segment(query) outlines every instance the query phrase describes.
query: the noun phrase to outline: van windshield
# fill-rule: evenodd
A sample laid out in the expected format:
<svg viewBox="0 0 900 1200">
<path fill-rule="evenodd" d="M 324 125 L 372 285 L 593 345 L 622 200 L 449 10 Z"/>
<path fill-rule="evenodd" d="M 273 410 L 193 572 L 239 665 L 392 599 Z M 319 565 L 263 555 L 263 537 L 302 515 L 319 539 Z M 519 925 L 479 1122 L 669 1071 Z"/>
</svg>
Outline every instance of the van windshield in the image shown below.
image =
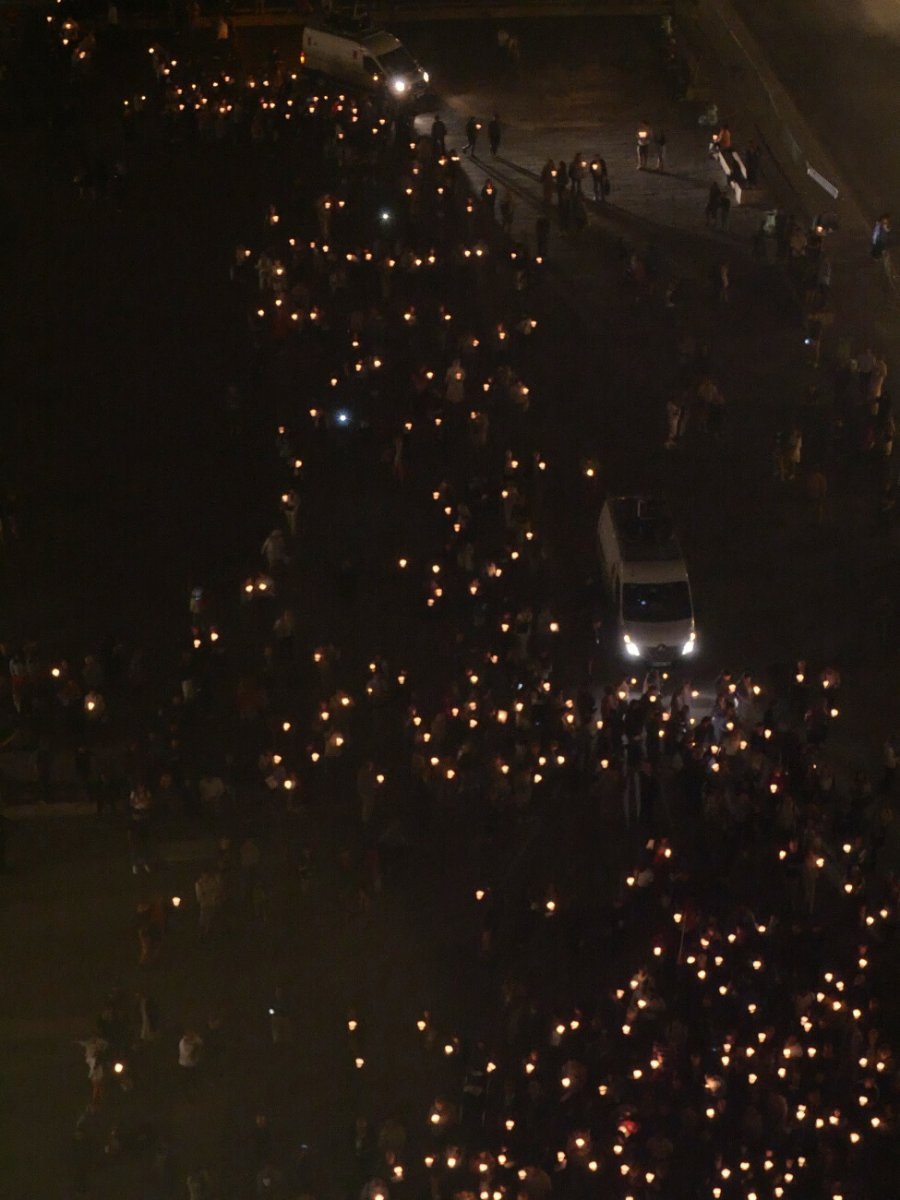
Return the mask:
<svg viewBox="0 0 900 1200">
<path fill-rule="evenodd" d="M 689 588 L 686 581 L 656 584 L 624 584 L 622 590 L 622 617 L 626 622 L 665 623 L 692 619 L 692 610 Z"/>
<path fill-rule="evenodd" d="M 407 49 L 401 45 L 378 56 L 383 69 L 388 76 L 405 75 L 415 74 L 417 68 L 415 61 Z"/>
</svg>

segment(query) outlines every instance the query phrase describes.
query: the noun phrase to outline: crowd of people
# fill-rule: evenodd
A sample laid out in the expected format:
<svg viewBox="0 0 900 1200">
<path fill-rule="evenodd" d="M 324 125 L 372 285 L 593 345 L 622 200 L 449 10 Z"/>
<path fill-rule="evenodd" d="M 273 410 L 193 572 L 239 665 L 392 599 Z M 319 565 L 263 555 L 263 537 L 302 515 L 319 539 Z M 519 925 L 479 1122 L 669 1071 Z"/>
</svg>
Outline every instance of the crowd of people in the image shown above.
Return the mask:
<svg viewBox="0 0 900 1200">
<path fill-rule="evenodd" d="M 609 652 L 596 594 L 574 608 L 554 570 L 554 473 L 535 421 L 534 362 L 547 352 L 542 258 L 498 223 L 491 195 L 473 196 L 447 135 L 417 133 L 406 111 L 288 71 L 278 54 L 254 74 L 237 62 L 192 61 L 153 43 L 148 71 L 122 105 L 126 141 L 225 142 L 238 160 L 247 144 L 269 143 L 286 162 L 315 161 L 310 182 L 271 200 L 236 246 L 221 248 L 236 307 L 243 315 L 248 380 L 290 376 L 292 398 L 271 432 L 271 520 L 231 595 L 212 596 L 201 580 L 186 599 L 185 633 L 164 703 L 139 730 L 130 697 L 146 686 L 141 656 L 115 644 L 73 666 L 46 662 L 35 648 L 8 657 L 11 702 L 20 719 L 75 748 L 79 779 L 99 808 L 126 813 L 131 870 L 138 883 L 136 984 L 111 990 L 83 1047 L 90 1089 L 71 1152 L 74 1194 L 102 1187 L 102 1163 L 127 1160 L 154 1197 L 349 1195 L 368 1200 L 572 1197 L 857 1200 L 888 1196 L 900 1081 L 878 989 L 893 961 L 900 883 L 885 855 L 893 814 L 897 746 L 885 742 L 883 774 L 845 779 L 828 752 L 843 701 L 837 669 L 800 660 L 761 676 L 725 669 L 708 688 L 673 668 L 622 672 Z M 453 965 L 465 987 L 479 979 L 489 1000 L 466 1029 L 441 1024 L 442 997 L 408 1013 L 409 1045 L 424 1051 L 431 1098 L 404 1097 L 402 1118 L 369 1095 L 369 1110 L 347 1112 L 345 1160 L 330 1172 L 272 1138 L 267 1112 L 254 1116 L 252 1177 L 233 1177 L 215 1160 L 183 1170 L 185 1133 L 161 1116 L 128 1129 L 118 1121 L 118 1099 L 145 1086 L 148 1044 L 164 1044 L 187 1096 L 208 1069 L 221 1018 L 159 1013 L 151 973 L 191 969 L 161 952 L 167 937 L 217 942 L 226 953 L 237 922 L 260 928 L 273 920 L 264 858 L 289 827 L 291 884 L 307 896 L 313 870 L 347 877 L 347 915 L 375 914 L 387 891 L 416 903 L 423 860 L 465 932 L 468 958 Z M 155 831 L 166 814 L 181 814 L 215 834 L 219 848 L 187 896 L 171 896 Z M 372 553 L 343 543 L 347 514 L 335 513 L 336 558 L 329 560 L 306 514 L 328 510 L 334 478 L 351 481 L 353 507 L 383 508 L 385 526 Z M 725 401 L 695 347 L 687 346 L 682 394 L 669 405 L 666 446 L 678 444 L 686 418 L 716 434 Z M 366 1073 L 371 1050 L 363 1037 L 373 996 L 347 1004 L 347 1046 L 335 1072 Z M 276 1049 L 290 1047 L 305 1016 L 287 981 L 275 989 L 266 1034 Z M 125 776 L 109 779 L 92 760 L 114 732 L 129 743 Z M 346 820 L 339 859 L 317 862 L 314 831 Z M 236 439 L 244 435 L 249 399 L 238 382 L 225 400 Z M 855 364 L 862 404 L 870 404 L 878 357 Z M 547 172 L 571 199 L 582 194 L 565 161 Z M 226 728 L 229 748 L 209 762 L 210 725 Z M 598 159 L 595 198 L 608 194 L 607 166 Z"/>
</svg>

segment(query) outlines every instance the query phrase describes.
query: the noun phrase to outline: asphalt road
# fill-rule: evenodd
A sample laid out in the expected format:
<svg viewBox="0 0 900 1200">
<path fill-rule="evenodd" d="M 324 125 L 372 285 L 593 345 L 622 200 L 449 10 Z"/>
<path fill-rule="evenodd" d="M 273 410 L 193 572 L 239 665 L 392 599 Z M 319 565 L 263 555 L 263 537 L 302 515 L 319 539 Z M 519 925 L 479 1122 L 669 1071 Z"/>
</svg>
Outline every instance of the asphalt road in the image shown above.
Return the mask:
<svg viewBox="0 0 900 1200">
<path fill-rule="evenodd" d="M 811 371 L 803 352 L 800 308 L 777 274 L 763 272 L 749 260 L 749 239 L 759 219 L 758 209 L 736 210 L 728 236 L 706 231 L 700 215 L 713 174 L 706 152 L 706 134 L 696 123 L 698 105 L 673 103 L 659 75 L 652 39 L 655 22 L 535 23 L 521 26 L 522 70 L 511 74 L 496 51 L 490 26 L 460 47 L 431 27 L 412 27 L 405 33 L 421 61 L 436 64 L 448 126 L 460 144 L 466 115 L 499 112 L 505 126 L 500 155 L 493 160 L 484 148 L 470 174 L 476 189 L 487 175 L 514 190 L 522 234 L 529 236 L 541 194 L 534 177 L 548 157 L 569 159 L 578 149 L 605 154 L 614 188 L 610 210 L 596 213 L 580 244 L 560 238 L 558 301 L 569 307 L 578 340 L 592 344 L 597 354 L 597 401 L 579 410 L 580 438 L 602 462 L 604 486 L 614 491 L 662 490 L 675 506 L 688 552 L 703 640 L 703 673 L 726 662 L 790 659 L 806 647 L 812 655 L 838 658 L 860 687 L 860 699 L 877 694 L 889 726 L 895 721 L 896 698 L 881 689 L 880 653 L 871 618 L 873 600 L 895 579 L 898 537 L 875 533 L 870 475 L 851 463 L 834 474 L 826 523 L 817 528 L 800 490 L 784 492 L 772 479 L 771 447 L 776 433 L 797 420 L 805 433 L 807 466 L 830 461 L 831 384 L 828 371 Z M 664 453 L 660 435 L 669 369 L 686 330 L 710 342 L 714 370 L 730 400 L 726 432 L 720 446 L 691 438 L 676 457 Z M 627 324 L 617 315 L 621 288 L 621 242 L 645 251 L 652 246 L 661 255 L 663 277 L 681 282 L 682 298 L 673 312 L 642 304 Z M 665 175 L 635 171 L 634 130 L 644 122 L 667 129 L 669 161 Z M 722 261 L 729 261 L 736 286 L 728 312 L 713 303 L 710 280 Z M 591 541 L 582 525 L 581 555 L 591 555 Z M 773 179 L 763 204 L 777 197 Z M 808 403 L 809 388 L 818 388 L 819 401 Z"/>
<path fill-rule="evenodd" d="M 817 529 L 799 493 L 778 488 L 771 477 L 770 449 L 775 433 L 798 419 L 805 432 L 808 464 L 827 458 L 829 408 L 804 404 L 808 385 L 822 381 L 805 366 L 797 308 L 777 277 L 760 272 L 746 254 L 753 213 L 737 213 L 729 236 L 709 234 L 699 217 L 711 172 L 692 108 L 673 104 L 660 80 L 649 22 L 597 21 L 523 24 L 521 70 L 513 74 L 498 56 L 494 26 L 477 23 L 463 42 L 444 24 L 400 29 L 421 61 L 433 67 L 452 136 L 459 145 L 466 114 L 500 111 L 505 128 L 502 162 L 480 162 L 478 169 L 518 188 L 518 220 L 527 232 L 539 210 L 534 170 L 547 157 L 603 148 L 615 187 L 609 213 L 595 217 L 579 248 L 561 246 L 555 296 L 574 316 L 572 345 L 564 351 L 585 401 L 566 399 L 579 432 L 565 426 L 549 431 L 570 463 L 587 445 L 603 466 L 603 484 L 614 491 L 663 490 L 676 506 L 691 565 L 706 670 L 714 675 L 722 662 L 788 659 L 801 653 L 839 658 L 846 667 L 881 650 L 870 629 L 872 599 L 888 584 L 891 559 L 872 523 L 873 500 L 864 472 L 833 481 L 826 526 Z M 194 581 L 232 588 L 244 547 L 266 534 L 261 503 L 224 429 L 224 389 L 237 373 L 233 356 L 204 331 L 237 320 L 224 281 L 230 246 L 283 183 L 273 162 L 260 152 L 237 189 L 227 163 L 207 154 L 204 185 L 215 202 L 195 202 L 194 166 L 176 154 L 149 163 L 126 148 L 135 203 L 117 214 L 84 209 L 70 185 L 80 154 L 118 154 L 122 135 L 107 115 L 80 141 L 68 139 L 63 157 L 36 127 L 13 138 L 29 182 L 8 187 L 13 275 L 20 282 L 8 325 L 7 376 L 23 401 L 16 413 L 20 452 L 7 463 L 6 480 L 19 496 L 25 537 L 7 561 L 4 599 L 13 636 L 95 644 L 105 636 L 166 641 Z M 692 437 L 676 457 L 661 449 L 669 370 L 685 331 L 708 341 L 729 402 L 725 440 L 716 446 Z M 680 283 L 683 298 L 673 312 L 645 304 L 622 322 L 621 242 L 659 254 L 664 275 Z M 665 176 L 634 171 L 633 128 L 646 120 L 669 131 L 670 167 Z M 593 573 L 593 504 L 579 514 L 570 561 L 583 578 Z M 241 31 L 241 50 L 259 61 L 273 42 L 289 60 L 296 48 L 292 31 Z M 716 306 L 711 279 L 721 261 L 731 262 L 733 301 L 726 312 Z"/>
<path fill-rule="evenodd" d="M 277 365 L 250 397 L 247 436 L 236 443 L 225 429 L 221 394 L 238 367 L 228 348 L 239 321 L 226 282 L 233 242 L 258 230 L 272 195 L 289 204 L 293 181 L 266 147 L 237 156 L 153 149 L 130 154 L 132 195 L 122 214 L 78 205 L 68 163 L 31 128 L 11 138 L 20 168 L 14 187 L 13 276 L 18 282 L 5 367 L 16 382 L 17 445 L 6 464 L 7 479 L 22 498 L 22 546 L 6 565 L 12 634 L 86 648 L 109 630 L 163 647 L 182 629 L 188 588 L 196 579 L 233 589 L 271 522 L 271 427 L 281 413 L 302 411 L 291 370 Z M 780 281 L 757 272 L 736 240 L 684 234 L 666 192 L 657 216 L 647 197 L 640 227 L 622 215 L 591 227 L 576 250 L 591 288 L 559 270 L 541 309 L 543 351 L 533 354 L 536 426 L 553 469 L 547 517 L 554 531 L 554 588 L 574 613 L 595 564 L 592 539 L 600 491 L 579 474 L 585 452 L 596 455 L 611 491 L 662 487 L 677 505 L 694 575 L 708 673 L 802 653 L 842 656 L 849 694 L 864 695 L 889 654 L 863 630 L 868 598 L 859 583 L 885 547 L 872 533 L 863 471 L 841 480 L 824 527 L 816 526 L 800 492 L 775 486 L 768 453 L 772 433 L 797 416 L 808 426 L 810 455 L 823 453 L 824 413 L 800 407 L 806 383 L 796 310 Z M 270 936 L 248 925 L 232 946 L 198 948 L 192 929 L 175 930 L 160 984 L 167 1038 L 151 1067 L 160 1106 L 172 1100 L 172 1039 L 185 1019 L 203 1021 L 225 992 L 229 1011 L 243 1014 L 226 1036 L 230 1078 L 244 1083 L 232 1114 L 209 1093 L 189 1156 L 196 1163 L 219 1151 L 230 1121 L 249 1121 L 260 1103 L 292 1112 L 290 1130 L 305 1125 L 328 1156 L 346 1144 L 347 1130 L 335 1122 L 371 1102 L 385 1112 L 401 1100 L 394 1061 L 417 1077 L 407 1013 L 431 996 L 446 997 L 448 1029 L 480 1003 L 479 981 L 469 990 L 456 978 L 457 910 L 389 907 L 373 931 L 361 920 L 347 921 L 344 899 L 332 879 L 314 917 L 298 907 L 288 840 L 275 835 L 269 848 L 285 917 Z M 101 988 L 122 977 L 138 980 L 131 917 L 135 899 L 121 832 L 45 827 L 30 830 L 19 844 L 2 927 L 23 977 L 6 979 L 0 998 L 14 1094 L 27 1098 L 14 1116 L 20 1194 L 37 1178 L 45 1195 L 61 1167 L 46 1151 L 63 1143 L 86 1091 L 75 1037 L 87 1030 Z M 631 171 L 632 126 L 650 97 L 684 144 L 684 206 L 702 189 L 702 158 L 689 157 L 688 120 L 665 109 L 649 52 L 632 27 L 604 24 L 601 53 L 582 39 L 543 46 L 533 59 L 539 83 L 493 76 L 491 31 L 482 28 L 475 53 L 452 43 L 446 30 L 427 33 L 455 119 L 473 103 L 511 113 L 532 157 L 563 145 L 573 154 L 586 132 L 547 118 L 547 95 L 562 110 L 575 90 L 589 112 L 600 81 L 613 172 Z M 688 329 L 711 342 L 716 371 L 727 383 L 729 411 L 722 442 L 693 438 L 676 457 L 663 451 L 664 403 L 678 342 Z M 428 515 L 408 512 L 401 494 L 360 514 L 352 492 L 331 512 L 329 492 L 318 489 L 309 523 L 323 578 L 337 564 L 345 536 L 367 564 L 397 549 L 401 532 L 429 544 Z M 453 655 L 431 628 L 407 624 L 404 605 L 387 606 L 375 648 L 365 598 L 339 609 L 330 582 L 313 582 L 304 604 L 304 638 L 341 623 L 359 656 L 404 642 L 414 660 Z M 273 1076 L 268 1095 L 258 1082 L 268 1045 L 264 1009 L 283 964 L 290 963 L 304 998 L 304 1030 L 325 1031 L 313 1047 L 302 1043 Z M 676 312 L 634 298 L 623 286 L 616 246 L 623 233 L 645 245 L 652 239 L 685 286 Z M 379 1063 L 366 1096 L 356 1094 L 342 1023 L 361 995 L 372 1001 Z M 713 304 L 708 271 L 724 254 L 734 261 L 734 300 L 727 312 Z M 313 834 L 320 859 L 333 867 L 340 850 L 341 830 Z M 163 882 L 187 893 L 203 849 L 199 858 L 171 867 Z M 897 717 L 891 708 L 860 716 L 882 736 Z M 171 1103 L 181 1127 L 191 1129 L 193 1100 L 179 1096 Z M 565 53 L 571 70 L 561 85 L 556 53 Z M 568 654 L 576 662 L 585 645 L 573 636 Z M 112 1173 L 98 1187 L 117 1195 Z M 336 478 L 353 480 L 353 462 Z M 864 670 L 846 670 L 857 654 Z"/>
</svg>

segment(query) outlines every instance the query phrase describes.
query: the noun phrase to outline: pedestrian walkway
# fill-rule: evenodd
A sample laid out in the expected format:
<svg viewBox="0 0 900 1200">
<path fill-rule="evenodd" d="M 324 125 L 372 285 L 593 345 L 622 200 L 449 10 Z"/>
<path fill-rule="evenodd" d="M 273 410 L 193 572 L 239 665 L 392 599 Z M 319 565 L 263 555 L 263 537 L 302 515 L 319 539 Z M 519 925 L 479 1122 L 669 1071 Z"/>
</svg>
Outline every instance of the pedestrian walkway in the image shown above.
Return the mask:
<svg viewBox="0 0 900 1200">
<path fill-rule="evenodd" d="M 774 399 L 782 414 L 767 421 L 796 419 L 808 396 L 820 397 L 802 416 L 810 434 L 811 455 L 827 455 L 831 363 L 841 336 L 856 346 L 865 337 L 886 345 L 893 307 L 884 272 L 869 256 L 867 235 L 860 220 L 829 236 L 825 245 L 835 276 L 835 333 L 825 343 L 819 368 L 803 352 L 803 295 L 795 290 L 792 301 L 763 329 L 767 309 L 779 306 L 785 272 L 768 273 L 752 256 L 752 239 L 770 206 L 808 218 L 782 162 L 763 155 L 764 199 L 755 207 L 732 207 L 728 234 L 706 228 L 702 215 L 708 187 L 723 176 L 707 152 L 709 131 L 696 123 L 700 102 L 675 102 L 632 65 L 567 63 L 565 69 L 545 61 L 523 79 L 511 79 L 501 70 L 451 84 L 444 113 L 449 146 L 462 147 L 466 119 L 476 114 L 483 126 L 474 155 L 462 161 L 476 196 L 489 176 L 501 197 L 508 186 L 516 204 L 512 234 L 533 249 L 536 217 L 542 208 L 539 171 L 548 158 L 570 160 L 577 150 L 606 158 L 612 183 L 611 204 L 605 209 L 588 198 L 589 226 L 579 234 L 560 234 L 553 212 L 548 271 L 558 300 L 592 332 L 603 328 L 611 296 L 620 293 L 624 273 L 620 241 L 644 251 L 652 243 L 661 249 L 664 277 L 700 283 L 666 321 L 661 296 L 645 308 L 648 345 L 654 345 L 664 327 L 704 329 L 718 344 L 727 329 L 732 397 L 745 405 L 740 433 L 742 452 L 727 470 L 740 472 L 751 444 L 756 461 L 743 486 L 756 488 L 768 451 L 750 439 L 765 438 L 766 410 Z M 844 572 L 849 587 L 859 579 L 844 631 L 834 626 L 828 640 L 834 648 L 855 641 L 860 591 L 883 588 L 886 544 L 872 527 L 868 495 L 837 495 L 828 508 L 834 536 L 853 550 Z M 743 75 L 721 49 L 721 63 L 709 65 L 708 99 L 715 100 L 722 120 L 729 120 L 739 149 L 752 138 L 775 150 L 779 144 L 733 79 Z M 821 571 L 821 555 L 805 544 L 782 497 L 765 519 L 772 522 L 766 559 L 771 564 L 803 556 L 813 577 Z M 754 281 L 754 300 L 735 319 L 710 305 L 710 276 L 723 260 L 730 262 L 734 280 Z M 644 123 L 667 130 L 667 172 L 636 170 L 635 133 Z M 490 156 L 485 127 L 492 112 L 499 112 L 503 134 L 497 157 Z M 735 598 L 724 566 L 718 604 L 733 609 Z M 760 636 L 771 626 L 766 614 L 756 608 Z M 848 763 L 858 752 L 858 743 L 848 729 Z M 432 114 L 422 114 L 417 125 L 427 132 Z M 829 571 L 825 591 L 842 585 Z M 723 540 L 735 531 L 731 520 L 721 527 Z M 713 580 L 706 580 L 707 600 L 715 596 Z M 779 604 L 773 600 L 771 621 L 779 621 Z M 711 47 L 703 42 L 696 50 L 710 58 Z M 789 408 L 778 397 L 797 397 Z"/>
<path fill-rule="evenodd" d="M 659 80 L 649 92 L 645 73 L 572 63 L 542 66 L 525 81 L 495 78 L 472 89 L 448 94 L 443 115 L 448 128 L 448 147 L 465 146 L 465 122 L 474 114 L 483 124 L 474 155 L 463 155 L 463 164 L 476 195 L 491 177 L 501 198 L 507 188 L 515 201 L 513 236 L 534 250 L 535 220 L 543 209 L 540 173 L 548 159 L 569 163 L 578 152 L 588 160 L 602 155 L 607 164 L 611 182 L 609 204 L 594 202 L 589 175 L 583 182 L 589 227 L 580 234 L 561 234 L 555 203 L 551 212 L 550 259 L 554 270 L 574 285 L 574 294 L 587 313 L 595 306 L 589 299 L 610 286 L 610 275 L 620 274 L 623 245 L 643 252 L 651 245 L 664 251 L 669 270 L 679 277 L 707 277 L 722 259 L 749 255 L 751 239 L 761 220 L 761 207 L 732 204 L 726 231 L 706 227 L 704 212 L 711 184 L 725 185 L 723 172 L 708 154 L 709 130 L 696 124 L 695 109 L 673 102 Z M 655 148 L 652 144 L 648 169 L 637 170 L 637 132 L 643 128 L 666 131 L 665 169 L 656 170 Z M 490 155 L 485 126 L 494 110 L 499 112 L 503 135 L 497 156 Z M 432 115 L 424 112 L 417 119 L 417 129 L 427 133 Z"/>
<path fill-rule="evenodd" d="M 835 214 L 839 227 L 827 237 L 826 249 L 833 271 L 832 305 L 835 311 L 834 334 L 830 351 L 835 353 L 839 340 L 875 339 L 888 351 L 891 363 L 900 363 L 900 337 L 897 332 L 899 282 L 889 257 L 877 261 L 870 256 L 870 232 L 875 213 L 867 213 L 853 186 L 853 181 L 844 178 L 829 152 L 766 59 L 765 53 L 729 0 L 702 0 L 679 25 L 679 33 L 691 43 L 710 81 L 711 94 L 719 98 L 720 112 L 736 111 L 766 146 L 772 162 L 784 178 L 785 203 L 811 223 L 818 215 Z"/>
</svg>

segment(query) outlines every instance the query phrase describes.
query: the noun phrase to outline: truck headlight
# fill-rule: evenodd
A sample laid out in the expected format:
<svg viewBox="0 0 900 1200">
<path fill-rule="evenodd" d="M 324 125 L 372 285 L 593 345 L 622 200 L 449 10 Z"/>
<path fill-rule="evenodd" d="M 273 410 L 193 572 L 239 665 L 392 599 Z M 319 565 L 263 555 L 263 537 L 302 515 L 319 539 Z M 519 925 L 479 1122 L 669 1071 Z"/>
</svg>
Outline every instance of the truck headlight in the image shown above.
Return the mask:
<svg viewBox="0 0 900 1200">
<path fill-rule="evenodd" d="M 405 80 L 397 78 L 391 81 L 391 87 L 395 94 L 400 95 L 406 92 L 407 88 L 407 84 Z"/>
<path fill-rule="evenodd" d="M 692 633 L 687 641 L 682 645 L 682 655 L 685 656 L 692 654 L 694 652 L 696 645 L 696 639 L 695 634 Z"/>
<path fill-rule="evenodd" d="M 640 657 L 640 653 L 641 653 L 639 645 L 634 642 L 628 634 L 623 637 L 626 653 L 633 657 Z"/>
</svg>

